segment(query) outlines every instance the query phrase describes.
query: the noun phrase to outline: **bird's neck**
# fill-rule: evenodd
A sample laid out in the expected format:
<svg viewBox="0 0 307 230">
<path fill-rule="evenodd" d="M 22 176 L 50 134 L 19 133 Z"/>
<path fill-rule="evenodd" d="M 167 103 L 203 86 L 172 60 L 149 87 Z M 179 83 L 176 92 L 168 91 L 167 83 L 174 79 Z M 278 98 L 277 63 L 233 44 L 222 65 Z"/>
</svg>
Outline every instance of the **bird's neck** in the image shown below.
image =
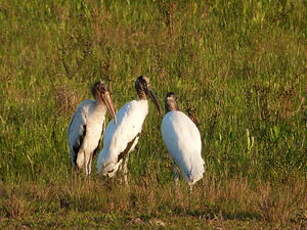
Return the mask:
<svg viewBox="0 0 307 230">
<path fill-rule="evenodd" d="M 135 100 L 138 105 L 138 107 L 144 109 L 142 110 L 147 110 L 148 112 L 149 104 L 149 103 L 147 99 L 138 99 L 136 100 Z"/>
<path fill-rule="evenodd" d="M 137 88 L 137 93 L 139 100 L 146 100 L 147 98 L 146 94 L 145 94 L 144 90 L 138 89 Z"/>
<path fill-rule="evenodd" d="M 106 107 L 103 101 L 99 98 L 97 100 L 96 98 L 95 109 L 95 110 L 99 110 L 99 111 L 107 109 L 104 107 Z"/>
<path fill-rule="evenodd" d="M 165 106 L 166 113 L 167 112 L 174 111 L 178 111 L 179 109 L 176 103 L 167 103 Z"/>
</svg>

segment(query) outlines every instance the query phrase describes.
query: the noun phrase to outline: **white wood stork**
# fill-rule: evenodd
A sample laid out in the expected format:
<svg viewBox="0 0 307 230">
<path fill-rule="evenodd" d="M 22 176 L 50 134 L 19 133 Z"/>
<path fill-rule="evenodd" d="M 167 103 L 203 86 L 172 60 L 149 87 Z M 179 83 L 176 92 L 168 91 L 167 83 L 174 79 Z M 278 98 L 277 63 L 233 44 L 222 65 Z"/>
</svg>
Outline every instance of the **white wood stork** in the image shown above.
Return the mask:
<svg viewBox="0 0 307 230">
<path fill-rule="evenodd" d="M 135 86 L 139 100 L 134 100 L 125 104 L 117 113 L 116 116 L 117 122 L 115 123 L 113 119 L 108 125 L 104 135 L 103 150 L 99 153 L 97 163 L 97 172 L 109 177 L 113 177 L 119 169 L 123 170 L 125 184 L 127 184 L 127 174 L 128 172 L 127 165 L 129 153 L 134 150 L 139 138 L 142 129 L 143 123 L 148 113 L 148 102 L 147 98 L 148 96 L 152 99 L 160 114 L 160 108 L 156 97 L 150 87 L 149 80 L 148 78 L 141 76 L 136 79 Z"/>
<path fill-rule="evenodd" d="M 176 103 L 176 97 L 174 93 L 167 93 L 165 101 L 166 113 L 162 120 L 161 131 L 163 139 L 169 152 L 170 156 L 175 162 L 179 168 L 184 178 L 190 186 L 191 191 L 194 184 L 203 177 L 204 169 L 204 162 L 201 155 L 201 138 L 199 130 L 190 118 L 182 112 L 178 110 L 178 107 Z"/>
<path fill-rule="evenodd" d="M 72 164 L 79 169 L 84 168 L 85 170 L 85 174 L 88 175 L 91 173 L 91 164 L 94 153 L 97 151 L 101 138 L 106 111 L 108 110 L 114 118 L 115 116 L 115 112 L 111 97 L 109 92 L 107 88 L 103 82 L 99 80 L 92 88 L 92 93 L 96 100 L 87 99 L 80 103 L 70 122 L 68 129 L 68 140 L 70 152 L 71 160 Z"/>
</svg>

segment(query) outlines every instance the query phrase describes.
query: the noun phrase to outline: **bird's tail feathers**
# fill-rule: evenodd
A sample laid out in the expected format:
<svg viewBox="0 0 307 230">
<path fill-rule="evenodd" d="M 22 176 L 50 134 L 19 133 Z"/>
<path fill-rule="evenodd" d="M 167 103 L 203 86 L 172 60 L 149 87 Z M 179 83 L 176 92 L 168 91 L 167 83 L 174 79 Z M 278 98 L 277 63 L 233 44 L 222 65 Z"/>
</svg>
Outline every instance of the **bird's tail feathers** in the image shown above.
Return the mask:
<svg viewBox="0 0 307 230">
<path fill-rule="evenodd" d="M 195 184 L 198 181 L 202 178 L 205 171 L 204 165 L 204 161 L 202 160 L 197 163 L 199 164 L 193 165 L 193 166 L 187 179 L 188 179 L 188 183 L 191 185 Z"/>
</svg>

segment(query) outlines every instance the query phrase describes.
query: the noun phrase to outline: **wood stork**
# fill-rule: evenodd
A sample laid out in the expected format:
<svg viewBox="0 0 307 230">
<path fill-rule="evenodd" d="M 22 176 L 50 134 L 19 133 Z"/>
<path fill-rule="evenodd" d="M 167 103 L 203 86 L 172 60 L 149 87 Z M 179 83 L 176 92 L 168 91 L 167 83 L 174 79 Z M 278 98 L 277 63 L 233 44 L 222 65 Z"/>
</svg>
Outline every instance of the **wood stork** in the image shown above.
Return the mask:
<svg viewBox="0 0 307 230">
<path fill-rule="evenodd" d="M 72 164 L 79 169 L 84 168 L 87 176 L 91 173 L 91 164 L 93 156 L 99 146 L 103 129 L 103 125 L 105 117 L 106 112 L 108 109 L 112 116 L 115 117 L 115 112 L 110 93 L 109 92 L 105 84 L 101 81 L 98 81 L 92 88 L 92 93 L 95 99 L 95 100 L 88 99 L 80 103 L 70 122 L 68 129 L 68 138 L 71 160 Z"/>
<path fill-rule="evenodd" d="M 191 191 L 194 184 L 203 177 L 204 169 L 204 162 L 201 155 L 201 138 L 199 130 L 190 118 L 182 112 L 178 110 L 178 107 L 176 101 L 176 97 L 174 93 L 171 92 L 166 94 L 165 103 L 166 113 L 162 120 L 161 129 L 162 136 L 171 157 L 175 162 L 179 168 L 184 178 L 190 186 Z"/>
<path fill-rule="evenodd" d="M 141 76 L 136 79 L 135 84 L 136 91 L 138 96 L 138 100 L 134 100 L 125 104 L 117 113 L 116 116 L 117 122 L 115 123 L 113 119 L 108 125 L 104 135 L 103 150 L 99 153 L 97 163 L 97 172 L 109 177 L 113 177 L 119 169 L 123 170 L 125 184 L 127 184 L 127 174 L 128 172 L 127 165 L 129 153 L 134 150 L 139 138 L 142 129 L 143 123 L 148 113 L 148 102 L 147 97 L 151 98 L 160 113 L 160 107 L 156 97 L 150 87 L 149 79 L 145 77 Z"/>
</svg>

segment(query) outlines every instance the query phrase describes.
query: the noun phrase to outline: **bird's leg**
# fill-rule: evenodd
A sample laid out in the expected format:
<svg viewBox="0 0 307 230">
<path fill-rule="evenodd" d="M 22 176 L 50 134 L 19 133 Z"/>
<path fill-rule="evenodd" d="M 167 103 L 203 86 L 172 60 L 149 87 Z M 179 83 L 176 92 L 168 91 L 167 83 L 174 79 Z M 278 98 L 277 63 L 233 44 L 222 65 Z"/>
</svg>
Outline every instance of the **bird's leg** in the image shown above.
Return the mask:
<svg viewBox="0 0 307 230">
<path fill-rule="evenodd" d="M 179 180 L 179 173 L 180 173 L 178 168 L 173 162 L 173 172 L 174 176 L 173 174 L 174 178 L 175 186 L 174 190 L 175 188 L 175 193 L 178 194 L 180 193 Z"/>
<path fill-rule="evenodd" d="M 127 176 L 128 172 L 127 163 L 127 158 L 126 158 L 123 163 L 123 173 L 124 181 L 125 185 L 128 185 L 128 180 Z"/>
<path fill-rule="evenodd" d="M 91 165 L 90 166 L 91 160 L 91 156 L 92 154 L 84 152 L 85 163 L 84 161 L 85 172 L 86 176 L 90 176 L 89 175 L 91 171 L 90 167 Z"/>
<path fill-rule="evenodd" d="M 178 186 L 179 180 L 179 172 L 180 174 L 179 170 L 175 164 L 173 168 L 174 177 L 175 185 Z"/>
<path fill-rule="evenodd" d="M 124 181 L 125 185 L 128 185 L 128 164 L 129 154 L 128 152 L 125 158 L 124 157 L 123 168 L 123 173 Z"/>
<path fill-rule="evenodd" d="M 193 184 L 189 184 L 189 193 L 191 194 L 193 190 Z"/>
<path fill-rule="evenodd" d="M 91 169 L 93 168 L 91 168 L 93 156 L 93 154 L 90 154 L 88 163 L 87 164 L 88 175 L 91 174 Z"/>
</svg>

